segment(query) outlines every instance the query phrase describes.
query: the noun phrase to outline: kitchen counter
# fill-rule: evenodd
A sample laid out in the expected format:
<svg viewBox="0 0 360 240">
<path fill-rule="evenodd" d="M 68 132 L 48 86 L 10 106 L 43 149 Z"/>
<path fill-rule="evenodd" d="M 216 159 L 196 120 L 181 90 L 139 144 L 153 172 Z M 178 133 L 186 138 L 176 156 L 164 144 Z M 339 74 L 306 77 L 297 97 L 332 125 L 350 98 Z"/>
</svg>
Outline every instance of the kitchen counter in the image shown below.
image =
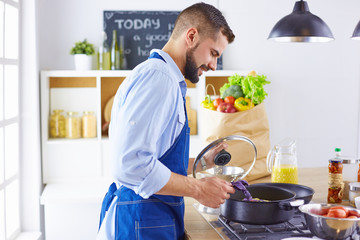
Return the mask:
<svg viewBox="0 0 360 240">
<path fill-rule="evenodd" d="M 193 204 L 198 202 L 192 198 L 186 197 L 185 200 L 186 209 L 185 212 L 185 227 L 187 232 L 193 240 L 217 240 L 222 239 L 217 233 L 207 222 L 199 213 L 194 207 Z M 298 169 L 299 184 L 303 185 L 308 186 L 314 189 L 315 193 L 312 199 L 312 202 L 319 203 L 327 203 L 328 176 L 328 167 L 321 167 L 319 168 L 302 168 Z M 266 177 L 249 182 L 250 184 L 264 182 L 270 182 L 270 176 Z"/>
</svg>

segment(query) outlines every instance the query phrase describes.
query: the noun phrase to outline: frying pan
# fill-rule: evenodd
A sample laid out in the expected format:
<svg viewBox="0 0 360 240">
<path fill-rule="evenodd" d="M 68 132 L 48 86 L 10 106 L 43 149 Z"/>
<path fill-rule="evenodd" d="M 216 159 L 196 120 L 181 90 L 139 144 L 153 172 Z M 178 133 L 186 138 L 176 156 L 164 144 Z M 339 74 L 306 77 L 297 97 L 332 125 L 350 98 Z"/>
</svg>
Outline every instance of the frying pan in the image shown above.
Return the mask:
<svg viewBox="0 0 360 240">
<path fill-rule="evenodd" d="M 310 202 L 314 194 L 314 190 L 311 188 L 307 186 L 297 184 L 283 183 L 260 183 L 256 184 L 252 184 L 254 185 L 273 186 L 282 188 L 295 192 L 296 196 L 295 197 L 296 200 L 300 199 L 304 200 L 304 204 L 306 204 Z"/>
<path fill-rule="evenodd" d="M 242 201 L 246 196 L 240 191 L 236 189 L 235 193 L 230 195 L 229 199 L 225 200 L 225 203 L 220 206 L 220 215 L 224 216 L 228 220 L 242 223 L 260 225 L 268 225 L 281 223 L 289 220 L 294 216 L 296 208 L 297 207 L 303 204 L 304 200 L 295 200 L 295 193 L 280 187 L 260 185 L 254 185 L 246 186 L 253 198 L 258 198 L 264 200 L 270 200 L 265 202 L 246 201 Z"/>
</svg>

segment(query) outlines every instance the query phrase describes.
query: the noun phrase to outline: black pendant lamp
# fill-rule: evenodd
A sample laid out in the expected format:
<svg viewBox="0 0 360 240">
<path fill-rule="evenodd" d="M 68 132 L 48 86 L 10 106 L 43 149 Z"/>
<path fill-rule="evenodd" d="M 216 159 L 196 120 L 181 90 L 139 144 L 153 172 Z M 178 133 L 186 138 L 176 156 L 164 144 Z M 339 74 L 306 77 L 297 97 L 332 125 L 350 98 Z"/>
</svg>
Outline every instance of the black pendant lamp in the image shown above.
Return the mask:
<svg viewBox="0 0 360 240">
<path fill-rule="evenodd" d="M 359 40 L 360 40 L 360 20 L 356 27 L 353 33 L 352 38 L 352 39 Z"/>
<path fill-rule="evenodd" d="M 326 42 L 330 41 L 334 39 L 333 35 L 331 31 L 325 22 L 317 16 L 310 13 L 308 5 L 306 1 L 301 0 L 296 2 L 292 13 L 284 17 L 278 21 L 271 31 L 268 38 L 269 40 L 273 40 L 279 42 Z"/>
</svg>

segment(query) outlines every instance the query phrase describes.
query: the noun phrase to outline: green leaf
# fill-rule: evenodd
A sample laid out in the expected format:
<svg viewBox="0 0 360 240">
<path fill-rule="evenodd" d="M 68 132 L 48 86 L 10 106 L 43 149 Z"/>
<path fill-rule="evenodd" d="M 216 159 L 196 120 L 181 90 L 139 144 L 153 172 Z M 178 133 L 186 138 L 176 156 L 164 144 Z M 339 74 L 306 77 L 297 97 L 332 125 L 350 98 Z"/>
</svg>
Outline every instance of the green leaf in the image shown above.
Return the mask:
<svg viewBox="0 0 360 240">
<path fill-rule="evenodd" d="M 266 92 L 263 87 L 265 84 L 269 84 L 271 82 L 266 80 L 266 76 L 262 75 L 252 76 L 248 75 L 243 79 L 242 84 L 242 89 L 245 96 L 247 98 L 251 99 L 255 105 L 260 104 L 265 98 L 268 94 Z"/>
</svg>

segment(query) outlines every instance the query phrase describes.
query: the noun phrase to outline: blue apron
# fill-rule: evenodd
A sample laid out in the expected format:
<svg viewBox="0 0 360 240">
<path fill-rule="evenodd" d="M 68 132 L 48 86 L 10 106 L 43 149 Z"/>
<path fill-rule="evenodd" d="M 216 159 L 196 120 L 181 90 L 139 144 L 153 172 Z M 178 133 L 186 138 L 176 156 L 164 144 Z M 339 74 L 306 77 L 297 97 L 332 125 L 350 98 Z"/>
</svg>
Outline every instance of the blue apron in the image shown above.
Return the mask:
<svg viewBox="0 0 360 240">
<path fill-rule="evenodd" d="M 183 197 L 164 195 L 159 195 L 155 194 L 144 200 L 140 195 L 138 195 L 132 190 L 123 186 L 117 189 L 116 184 L 112 183 L 103 201 L 100 217 L 100 223 L 99 228 L 114 197 L 117 196 L 115 215 L 115 240 L 124 239 L 136 239 L 140 240 L 151 239 L 158 239 L 175 240 L 184 239 L 185 235 L 184 230 L 184 201 Z M 173 144 L 159 160 L 173 172 L 179 174 L 186 176 L 187 172 L 189 155 L 189 130 L 184 98 L 184 104 L 186 119 L 185 125 Z M 166 62 L 158 53 L 154 52 L 149 58 L 157 58 Z"/>
</svg>

